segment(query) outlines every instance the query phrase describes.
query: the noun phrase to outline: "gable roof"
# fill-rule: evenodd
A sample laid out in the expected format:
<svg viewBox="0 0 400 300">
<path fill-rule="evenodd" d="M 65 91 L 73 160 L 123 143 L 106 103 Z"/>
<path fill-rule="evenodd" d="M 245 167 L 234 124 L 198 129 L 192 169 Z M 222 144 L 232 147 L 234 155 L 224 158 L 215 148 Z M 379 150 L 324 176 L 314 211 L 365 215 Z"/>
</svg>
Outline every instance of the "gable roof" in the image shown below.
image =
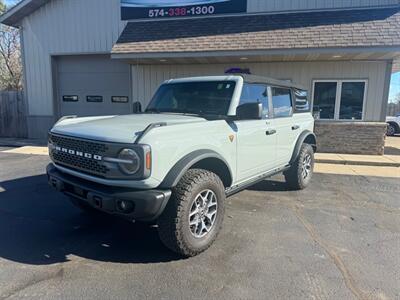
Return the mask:
<svg viewBox="0 0 400 300">
<path fill-rule="evenodd" d="M 25 17 L 32 13 L 39 8 L 51 0 L 23 0 L 15 6 L 10 9 L 0 16 L 0 23 L 11 26 L 16 27 L 17 27 L 20 21 Z"/>
<path fill-rule="evenodd" d="M 259 15 L 173 20 L 153 22 L 128 23 L 112 51 L 115 58 L 119 55 L 147 53 L 183 53 L 229 51 L 247 51 L 293 49 L 371 47 L 400 47 L 400 8 L 390 8 L 388 9 L 374 9 L 314 12 L 267 15 Z"/>
</svg>

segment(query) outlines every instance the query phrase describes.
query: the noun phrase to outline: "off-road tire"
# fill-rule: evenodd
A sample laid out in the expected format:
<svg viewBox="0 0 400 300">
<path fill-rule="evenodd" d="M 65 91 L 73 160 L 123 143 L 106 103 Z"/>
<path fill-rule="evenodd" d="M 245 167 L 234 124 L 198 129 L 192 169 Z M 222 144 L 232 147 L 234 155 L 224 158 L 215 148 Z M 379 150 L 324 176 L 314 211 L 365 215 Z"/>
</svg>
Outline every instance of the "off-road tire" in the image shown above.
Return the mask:
<svg viewBox="0 0 400 300">
<path fill-rule="evenodd" d="M 387 136 L 394 136 L 396 132 L 396 127 L 392 124 L 388 123 L 387 132 Z"/>
<path fill-rule="evenodd" d="M 216 238 L 222 226 L 224 215 L 225 190 L 221 179 L 215 174 L 209 171 L 200 169 L 190 169 L 182 178 L 175 188 L 173 188 L 171 198 L 165 210 L 158 220 L 158 230 L 161 241 L 171 250 L 183 256 L 188 257 L 196 256 L 210 247 Z M 208 233 L 203 238 L 196 238 L 192 233 L 189 224 L 189 214 L 196 197 L 204 190 L 211 190 L 215 195 L 217 202 L 217 213 L 213 225 Z"/>
<path fill-rule="evenodd" d="M 83 212 L 90 215 L 98 215 L 102 213 L 98 210 L 97 210 L 88 204 L 81 200 L 71 196 L 68 197 L 68 198 L 73 205 L 78 208 Z"/>
<path fill-rule="evenodd" d="M 302 145 L 298 156 L 294 162 L 291 166 L 289 170 L 284 173 L 285 178 L 288 185 L 291 189 L 296 190 L 302 190 L 306 188 L 309 184 L 312 178 L 313 173 L 314 169 L 314 151 L 312 146 L 304 143 Z M 304 178 L 304 173 L 303 164 L 307 158 L 310 158 L 310 167 L 308 176 Z"/>
</svg>

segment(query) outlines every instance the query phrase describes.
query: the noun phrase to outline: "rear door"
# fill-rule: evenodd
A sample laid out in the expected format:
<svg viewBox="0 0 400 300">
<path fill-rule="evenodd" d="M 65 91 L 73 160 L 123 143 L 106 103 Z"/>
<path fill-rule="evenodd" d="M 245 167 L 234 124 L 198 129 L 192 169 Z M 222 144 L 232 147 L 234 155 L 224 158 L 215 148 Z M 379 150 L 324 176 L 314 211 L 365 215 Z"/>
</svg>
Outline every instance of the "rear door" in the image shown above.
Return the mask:
<svg viewBox="0 0 400 300">
<path fill-rule="evenodd" d="M 293 146 L 296 141 L 300 131 L 300 125 L 296 123 L 293 117 L 293 100 L 292 89 L 285 87 L 279 87 L 273 86 L 269 88 L 272 101 L 272 107 L 273 118 L 271 122 L 272 126 L 276 129 L 276 166 L 281 166 L 287 164 L 290 160 L 293 153 Z"/>
<path fill-rule="evenodd" d="M 275 158 L 276 136 L 273 132 L 270 122 L 270 110 L 267 85 L 261 84 L 250 84 L 244 83 L 240 104 L 239 105 L 247 103 L 258 102 L 263 104 L 263 120 L 244 120 L 235 122 L 237 133 L 237 178 L 239 182 L 245 180 L 272 169 L 274 165 Z"/>
</svg>

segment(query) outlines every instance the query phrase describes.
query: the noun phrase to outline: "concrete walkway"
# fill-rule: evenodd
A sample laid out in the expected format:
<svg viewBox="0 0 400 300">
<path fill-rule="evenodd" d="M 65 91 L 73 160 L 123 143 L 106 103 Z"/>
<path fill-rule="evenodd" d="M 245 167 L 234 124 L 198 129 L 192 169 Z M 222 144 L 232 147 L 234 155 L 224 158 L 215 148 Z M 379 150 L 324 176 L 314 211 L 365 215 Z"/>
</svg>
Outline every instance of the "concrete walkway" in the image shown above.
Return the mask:
<svg viewBox="0 0 400 300">
<path fill-rule="evenodd" d="M 339 154 L 317 153 L 316 156 L 316 163 L 333 164 L 350 165 L 371 166 L 394 167 L 400 167 L 400 156 L 392 155 L 377 156 L 367 155 L 359 155 Z"/>
<path fill-rule="evenodd" d="M 385 156 L 361 155 L 318 153 L 316 155 L 316 163 L 320 164 L 339 165 L 365 166 L 393 167 L 398 168 L 400 167 L 400 136 L 388 137 L 386 141 Z M 19 154 L 44 155 L 48 155 L 47 149 L 45 141 L 37 140 L 5 138 L 0 138 L 0 146 L 7 147 L 15 147 L 15 149 L 11 149 L 5 152 Z"/>
</svg>

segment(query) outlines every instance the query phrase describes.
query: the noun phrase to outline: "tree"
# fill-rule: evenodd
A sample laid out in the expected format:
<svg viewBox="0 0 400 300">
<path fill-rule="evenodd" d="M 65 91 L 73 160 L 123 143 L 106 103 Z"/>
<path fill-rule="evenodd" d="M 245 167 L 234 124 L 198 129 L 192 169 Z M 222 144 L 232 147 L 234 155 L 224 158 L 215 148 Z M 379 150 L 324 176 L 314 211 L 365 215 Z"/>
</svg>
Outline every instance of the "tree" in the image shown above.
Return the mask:
<svg viewBox="0 0 400 300">
<path fill-rule="evenodd" d="M 4 25 L 0 25 L 0 90 L 18 90 L 22 88 L 22 76 L 21 55 L 19 34 L 19 30 L 15 28 L 6 26 Z M 3 0 L 0 0 L 0 14 L 6 10 Z"/>
<path fill-rule="evenodd" d="M 6 7 L 3 1 L 1 0 L 0 1 L 0 14 L 4 13 L 6 9 Z"/>
<path fill-rule="evenodd" d="M 388 103 L 388 108 L 387 115 L 390 116 L 395 116 L 399 114 L 400 112 L 400 93 L 398 93 L 393 99 L 393 100 Z"/>
</svg>

